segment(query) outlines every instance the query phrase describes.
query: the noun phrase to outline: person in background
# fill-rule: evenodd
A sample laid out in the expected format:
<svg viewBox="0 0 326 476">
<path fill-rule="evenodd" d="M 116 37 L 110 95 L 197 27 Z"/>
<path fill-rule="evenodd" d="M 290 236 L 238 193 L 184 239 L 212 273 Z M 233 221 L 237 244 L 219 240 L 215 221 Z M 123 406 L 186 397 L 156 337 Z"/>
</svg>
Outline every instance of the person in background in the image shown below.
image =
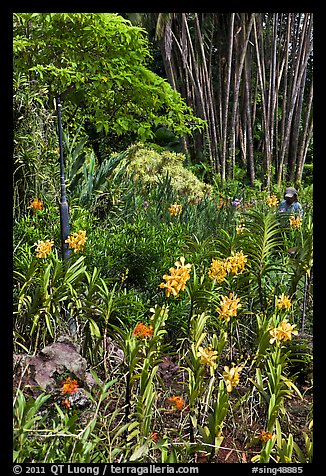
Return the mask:
<svg viewBox="0 0 326 476">
<path fill-rule="evenodd" d="M 284 200 L 280 203 L 278 210 L 278 212 L 285 212 L 290 214 L 294 214 L 296 218 L 298 215 L 303 216 L 303 209 L 301 204 L 299 203 L 296 189 L 292 187 L 290 187 L 285 190 L 284 196 Z"/>
</svg>

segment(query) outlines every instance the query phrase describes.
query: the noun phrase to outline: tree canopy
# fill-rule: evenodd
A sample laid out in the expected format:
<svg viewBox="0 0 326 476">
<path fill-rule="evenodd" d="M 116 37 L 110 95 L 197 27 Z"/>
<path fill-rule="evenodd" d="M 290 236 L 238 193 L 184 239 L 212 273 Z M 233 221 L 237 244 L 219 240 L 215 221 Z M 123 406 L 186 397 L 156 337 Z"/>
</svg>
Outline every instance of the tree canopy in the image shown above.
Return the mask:
<svg viewBox="0 0 326 476">
<path fill-rule="evenodd" d="M 60 96 L 64 101 L 64 106 L 70 109 L 68 116 L 79 124 L 82 118 L 90 120 L 98 132 L 111 133 L 121 135 L 127 132 L 142 140 L 150 139 L 158 127 L 164 126 L 180 135 L 186 134 L 197 128 L 203 128 L 205 122 L 195 117 L 179 93 L 172 88 L 167 81 L 152 72 L 149 66 L 151 57 L 145 30 L 135 26 L 117 14 L 108 13 L 17 13 L 14 16 L 14 75 L 25 75 L 30 82 L 40 84 L 47 92 L 48 107 L 52 108 L 55 96 Z"/>
</svg>

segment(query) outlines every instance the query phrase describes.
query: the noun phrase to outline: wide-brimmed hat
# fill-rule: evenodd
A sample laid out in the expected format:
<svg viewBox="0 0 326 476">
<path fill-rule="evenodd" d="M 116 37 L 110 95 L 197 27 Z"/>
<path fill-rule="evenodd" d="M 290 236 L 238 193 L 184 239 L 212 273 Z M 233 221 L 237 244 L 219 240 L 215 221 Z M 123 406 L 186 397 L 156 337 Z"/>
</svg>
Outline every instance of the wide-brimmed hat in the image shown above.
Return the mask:
<svg viewBox="0 0 326 476">
<path fill-rule="evenodd" d="M 286 189 L 285 192 L 284 196 L 287 197 L 291 198 L 295 195 L 297 195 L 297 192 L 295 188 L 291 187 L 290 187 Z"/>
</svg>

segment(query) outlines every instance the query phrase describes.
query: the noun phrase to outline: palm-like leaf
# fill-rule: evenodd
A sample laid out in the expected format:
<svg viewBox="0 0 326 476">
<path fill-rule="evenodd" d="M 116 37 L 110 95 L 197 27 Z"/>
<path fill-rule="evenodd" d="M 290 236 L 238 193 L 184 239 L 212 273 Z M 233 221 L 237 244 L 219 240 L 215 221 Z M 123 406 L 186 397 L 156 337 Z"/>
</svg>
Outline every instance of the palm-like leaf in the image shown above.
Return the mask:
<svg viewBox="0 0 326 476">
<path fill-rule="evenodd" d="M 63 142 L 65 149 L 65 156 L 66 162 L 65 166 L 66 170 L 66 178 L 69 185 L 69 189 L 71 193 L 73 193 L 80 179 L 82 174 L 81 169 L 86 159 L 86 155 L 83 149 L 86 144 L 88 138 L 86 136 L 82 139 L 75 145 L 77 137 L 80 131 L 80 127 L 77 132 L 71 141 L 69 135 L 63 131 Z"/>
<path fill-rule="evenodd" d="M 279 267 L 275 262 L 271 260 L 272 256 L 279 252 L 283 243 L 280 231 L 280 226 L 276 216 L 272 211 L 266 214 L 260 211 L 252 210 L 246 214 L 246 219 L 244 237 L 244 251 L 247 256 L 253 274 L 260 277 L 272 270 L 278 269 Z"/>
<path fill-rule="evenodd" d="M 276 216 L 273 212 L 265 214 L 262 211 L 252 210 L 245 215 L 245 230 L 243 234 L 243 252 L 247 255 L 249 271 L 256 281 L 257 289 L 254 281 L 251 284 L 253 294 L 255 294 L 254 289 L 258 290 L 258 297 L 262 310 L 266 305 L 266 300 L 264 290 L 263 280 L 267 277 L 270 272 L 281 270 L 281 264 L 276 258 L 277 253 L 280 253 L 283 242 L 280 231 L 280 226 Z"/>
<path fill-rule="evenodd" d="M 96 165 L 94 151 L 91 152 L 89 165 L 88 169 L 85 162 L 84 165 L 84 180 L 79 189 L 80 191 L 80 200 L 82 204 L 90 204 L 94 196 L 94 192 L 98 193 L 102 192 L 106 189 L 110 189 L 110 186 L 116 181 L 121 179 L 126 169 L 126 165 L 121 168 L 117 168 L 118 166 L 126 155 L 126 152 L 123 152 L 114 157 L 107 158 L 97 169 Z"/>
</svg>

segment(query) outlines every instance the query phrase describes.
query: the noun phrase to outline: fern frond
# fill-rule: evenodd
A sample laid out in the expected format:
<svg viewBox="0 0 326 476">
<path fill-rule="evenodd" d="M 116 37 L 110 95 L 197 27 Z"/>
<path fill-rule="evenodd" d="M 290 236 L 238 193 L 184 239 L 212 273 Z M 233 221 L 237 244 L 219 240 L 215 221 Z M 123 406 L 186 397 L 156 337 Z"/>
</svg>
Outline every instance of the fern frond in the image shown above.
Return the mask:
<svg viewBox="0 0 326 476">
<path fill-rule="evenodd" d="M 260 276 L 275 268 L 275 264 L 271 262 L 271 258 L 278 252 L 280 251 L 282 244 L 282 237 L 280 231 L 280 226 L 276 216 L 273 212 L 265 214 L 262 211 L 252 210 L 245 215 L 246 223 L 245 225 L 246 229 L 243 237 L 244 251 L 248 258 L 253 273 Z"/>
</svg>

